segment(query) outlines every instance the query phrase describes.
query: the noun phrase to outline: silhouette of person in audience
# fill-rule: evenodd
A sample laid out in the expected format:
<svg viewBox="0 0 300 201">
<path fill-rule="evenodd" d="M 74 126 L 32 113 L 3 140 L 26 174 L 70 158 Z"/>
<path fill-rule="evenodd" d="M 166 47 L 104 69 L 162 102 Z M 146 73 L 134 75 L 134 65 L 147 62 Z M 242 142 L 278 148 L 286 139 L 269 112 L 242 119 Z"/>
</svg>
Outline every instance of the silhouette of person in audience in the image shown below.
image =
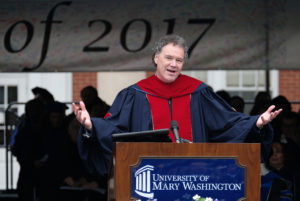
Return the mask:
<svg viewBox="0 0 300 201">
<path fill-rule="evenodd" d="M 219 90 L 215 93 L 217 94 L 230 105 L 231 103 L 231 97 L 229 93 L 227 91 L 223 90 Z"/>
<path fill-rule="evenodd" d="M 261 201 L 293 201 L 294 194 L 293 193 L 293 176 L 290 171 L 286 164 L 286 157 L 288 156 L 286 150 L 285 145 L 279 142 L 273 142 L 272 147 L 272 151 L 269 158 L 261 169 L 263 173 L 262 172 L 261 183 L 262 183 L 261 188 Z"/>
<path fill-rule="evenodd" d="M 104 117 L 108 110 L 109 110 L 110 106 L 103 101 L 98 95 L 97 89 L 92 86 L 87 86 L 81 90 L 80 95 L 82 100 L 85 104 L 87 110 L 91 115 L 93 117 Z"/>
<path fill-rule="evenodd" d="M 36 173 L 38 167 L 35 166 L 36 161 L 38 161 L 42 156 L 41 152 L 42 128 L 42 119 L 44 112 L 44 104 L 38 99 L 34 99 L 27 102 L 25 106 L 25 113 L 22 119 L 22 126 L 19 126 L 15 138 L 15 143 L 13 146 L 13 153 L 16 157 L 20 165 L 20 169 L 18 181 L 17 186 L 18 195 L 21 201 L 30 201 L 34 200 L 36 184 L 38 177 Z"/>
<path fill-rule="evenodd" d="M 244 101 L 242 97 L 238 96 L 233 96 L 231 99 L 231 105 L 237 112 L 244 113 L 245 102 Z"/>
<path fill-rule="evenodd" d="M 254 105 L 251 110 L 250 113 L 250 115 L 256 115 L 261 114 L 261 112 L 265 111 L 269 106 L 270 104 L 271 106 L 271 98 L 268 92 L 260 92 L 256 95 Z"/>
<path fill-rule="evenodd" d="M 43 157 L 35 164 L 38 168 L 38 172 L 37 193 L 40 201 L 49 201 L 58 200 L 59 196 L 59 188 L 68 170 L 66 167 L 66 163 L 67 153 L 65 152 L 68 141 L 68 136 L 66 127 L 65 122 L 65 110 L 67 109 L 66 105 L 57 101 L 55 101 L 50 103 L 47 107 L 46 115 L 44 120 L 42 141 Z"/>
<path fill-rule="evenodd" d="M 81 160 L 79 154 L 77 146 L 78 136 L 79 131 L 80 127 L 80 123 L 79 123 L 74 116 L 70 121 L 68 127 L 69 141 L 68 145 L 65 150 L 68 155 L 66 159 L 66 164 L 67 170 L 65 177 L 63 181 L 63 186 L 73 187 L 75 188 L 68 188 L 71 192 L 65 191 L 63 199 L 64 201 L 71 200 L 69 201 L 82 200 L 87 197 L 91 200 L 104 200 L 106 197 L 106 193 L 105 191 L 107 183 L 106 178 L 101 178 L 97 175 L 93 175 L 89 174 Z M 82 191 L 84 190 L 92 190 L 88 193 Z M 102 189 L 102 193 L 97 192 L 98 189 Z"/>
<path fill-rule="evenodd" d="M 271 104 L 276 106 L 275 107 L 276 109 L 278 108 L 282 108 L 282 111 L 275 120 L 271 122 L 272 126 L 274 130 L 274 140 L 276 141 L 280 141 L 281 137 L 281 131 L 282 117 L 286 115 L 284 114 L 291 112 L 291 104 L 287 98 L 285 96 L 279 95 L 271 100 Z"/>
</svg>

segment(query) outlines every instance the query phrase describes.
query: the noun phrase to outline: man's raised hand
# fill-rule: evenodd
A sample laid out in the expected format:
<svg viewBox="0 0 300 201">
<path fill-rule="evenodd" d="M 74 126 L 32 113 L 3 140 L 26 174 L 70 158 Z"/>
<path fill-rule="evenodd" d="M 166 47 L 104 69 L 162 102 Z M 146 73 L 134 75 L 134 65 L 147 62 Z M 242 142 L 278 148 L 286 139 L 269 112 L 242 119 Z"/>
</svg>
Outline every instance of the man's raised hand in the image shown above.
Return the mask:
<svg viewBox="0 0 300 201">
<path fill-rule="evenodd" d="M 79 104 L 72 103 L 73 110 L 77 120 L 88 130 L 91 131 L 92 129 L 92 124 L 90 116 L 87 110 L 86 109 L 85 105 L 82 100 L 81 102 L 80 100 Z"/>
</svg>

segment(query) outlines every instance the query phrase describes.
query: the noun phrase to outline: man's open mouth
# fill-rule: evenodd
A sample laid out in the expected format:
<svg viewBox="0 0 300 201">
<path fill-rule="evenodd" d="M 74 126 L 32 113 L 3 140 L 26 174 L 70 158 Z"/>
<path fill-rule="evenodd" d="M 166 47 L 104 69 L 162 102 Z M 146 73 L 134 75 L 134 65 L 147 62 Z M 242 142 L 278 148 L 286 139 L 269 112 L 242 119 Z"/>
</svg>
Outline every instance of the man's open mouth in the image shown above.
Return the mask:
<svg viewBox="0 0 300 201">
<path fill-rule="evenodd" d="M 168 72 L 175 73 L 177 71 L 173 70 L 167 69 Z"/>
</svg>

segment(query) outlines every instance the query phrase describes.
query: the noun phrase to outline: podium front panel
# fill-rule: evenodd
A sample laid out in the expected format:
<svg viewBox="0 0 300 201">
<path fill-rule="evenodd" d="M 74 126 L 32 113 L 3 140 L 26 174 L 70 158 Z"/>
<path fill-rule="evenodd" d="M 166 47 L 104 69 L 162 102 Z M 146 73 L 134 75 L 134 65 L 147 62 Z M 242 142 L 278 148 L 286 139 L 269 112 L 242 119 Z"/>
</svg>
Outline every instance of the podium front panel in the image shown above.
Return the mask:
<svg viewBox="0 0 300 201">
<path fill-rule="evenodd" d="M 113 195 L 109 200 L 118 200 L 122 201 L 133 200 L 169 200 L 192 201 L 198 198 L 209 197 L 213 200 L 235 201 L 236 200 L 260 200 L 260 145 L 252 143 L 199 143 L 187 144 L 165 143 L 116 143 L 114 158 L 114 184 Z"/>
</svg>

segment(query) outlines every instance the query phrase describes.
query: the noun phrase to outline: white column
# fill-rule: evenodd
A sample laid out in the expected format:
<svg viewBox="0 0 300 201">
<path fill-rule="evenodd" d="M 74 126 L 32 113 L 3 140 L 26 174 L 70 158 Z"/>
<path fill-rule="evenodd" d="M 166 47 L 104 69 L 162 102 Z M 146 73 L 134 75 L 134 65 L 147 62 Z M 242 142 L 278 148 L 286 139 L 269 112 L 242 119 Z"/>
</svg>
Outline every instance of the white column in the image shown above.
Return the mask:
<svg viewBox="0 0 300 201">
<path fill-rule="evenodd" d="M 139 184 L 139 178 L 140 177 L 136 176 L 136 190 L 138 190 Z"/>
<path fill-rule="evenodd" d="M 147 174 L 147 192 L 150 192 L 151 188 L 150 190 L 150 184 L 151 186 L 150 181 L 150 172 L 148 169 Z"/>
<path fill-rule="evenodd" d="M 139 190 L 142 190 L 142 174 L 139 174 Z"/>
<path fill-rule="evenodd" d="M 146 189 L 146 172 L 143 172 L 143 190 L 145 193 Z"/>
</svg>

